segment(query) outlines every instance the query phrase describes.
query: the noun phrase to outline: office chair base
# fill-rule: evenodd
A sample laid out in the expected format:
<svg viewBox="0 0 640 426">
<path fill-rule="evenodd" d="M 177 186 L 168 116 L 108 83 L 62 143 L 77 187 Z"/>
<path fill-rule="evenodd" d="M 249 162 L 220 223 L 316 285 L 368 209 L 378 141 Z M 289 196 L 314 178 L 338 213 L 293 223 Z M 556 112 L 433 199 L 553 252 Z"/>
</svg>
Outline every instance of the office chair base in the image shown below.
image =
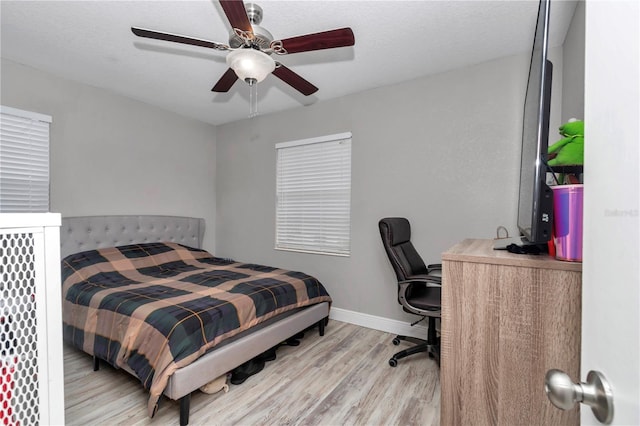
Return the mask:
<svg viewBox="0 0 640 426">
<path fill-rule="evenodd" d="M 417 344 L 421 344 L 425 342 L 426 342 L 426 340 L 409 336 L 397 335 L 392 341 L 392 342 L 395 346 L 399 345 L 401 341 L 406 341 L 411 342 Z"/>
<path fill-rule="evenodd" d="M 437 345 L 423 340 L 405 336 L 397 336 L 392 341 L 394 345 L 399 345 L 401 340 L 419 342 L 418 344 L 397 353 L 389 360 L 389 365 L 392 367 L 396 367 L 399 359 L 401 359 L 416 353 L 427 352 L 428 356 L 436 361 L 440 365 L 440 353 L 439 338 Z"/>
</svg>

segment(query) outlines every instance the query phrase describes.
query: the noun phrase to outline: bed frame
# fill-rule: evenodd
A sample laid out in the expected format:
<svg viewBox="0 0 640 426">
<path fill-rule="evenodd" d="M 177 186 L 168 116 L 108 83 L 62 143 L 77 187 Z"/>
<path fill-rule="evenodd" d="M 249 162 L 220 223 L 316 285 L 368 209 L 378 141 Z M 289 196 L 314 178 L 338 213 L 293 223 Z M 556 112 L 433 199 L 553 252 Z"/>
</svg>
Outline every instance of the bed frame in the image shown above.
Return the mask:
<svg viewBox="0 0 640 426">
<path fill-rule="evenodd" d="M 224 342 L 188 366 L 178 369 L 169 379 L 163 395 L 180 402 L 180 426 L 188 424 L 191 393 L 206 384 L 311 326 L 318 325 L 320 336 L 324 335 L 324 329 L 329 313 L 329 304 L 325 302 L 296 310 L 274 318 L 237 336 L 230 340 Z M 145 215 L 143 216 L 87 216 L 62 218 L 61 235 L 61 253 L 62 259 L 70 254 L 93 249 L 130 244 L 165 241 L 174 242 L 201 249 L 205 227 L 204 219 L 186 217 Z M 98 368 L 99 360 L 94 357 L 94 369 Z"/>
</svg>

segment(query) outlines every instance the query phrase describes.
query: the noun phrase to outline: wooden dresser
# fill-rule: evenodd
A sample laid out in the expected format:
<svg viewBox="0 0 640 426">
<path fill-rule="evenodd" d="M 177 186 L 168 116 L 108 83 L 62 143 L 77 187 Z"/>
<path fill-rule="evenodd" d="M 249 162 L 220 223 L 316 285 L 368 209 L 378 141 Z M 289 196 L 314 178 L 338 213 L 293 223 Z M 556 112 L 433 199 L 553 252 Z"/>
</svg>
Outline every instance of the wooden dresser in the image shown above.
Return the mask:
<svg viewBox="0 0 640 426">
<path fill-rule="evenodd" d="M 579 425 L 579 407 L 564 412 L 556 408 L 548 401 L 544 389 L 544 378 L 548 369 L 555 368 L 565 371 L 575 382 L 579 382 L 581 331 L 581 263 L 560 262 L 547 255 L 520 255 L 493 249 L 493 240 L 465 240 L 443 253 L 443 281 L 441 331 L 441 425 Z"/>
</svg>

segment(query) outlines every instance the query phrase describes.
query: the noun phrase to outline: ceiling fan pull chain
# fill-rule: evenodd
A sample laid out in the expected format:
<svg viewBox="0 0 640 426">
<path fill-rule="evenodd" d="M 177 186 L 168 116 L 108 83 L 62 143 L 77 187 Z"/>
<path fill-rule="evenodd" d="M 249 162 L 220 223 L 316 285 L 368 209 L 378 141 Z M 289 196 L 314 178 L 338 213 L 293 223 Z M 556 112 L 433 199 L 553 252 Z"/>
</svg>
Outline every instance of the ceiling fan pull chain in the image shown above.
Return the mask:
<svg viewBox="0 0 640 426">
<path fill-rule="evenodd" d="M 258 84 L 254 82 L 249 84 L 250 95 L 250 99 L 249 118 L 253 118 L 258 116 Z"/>
</svg>

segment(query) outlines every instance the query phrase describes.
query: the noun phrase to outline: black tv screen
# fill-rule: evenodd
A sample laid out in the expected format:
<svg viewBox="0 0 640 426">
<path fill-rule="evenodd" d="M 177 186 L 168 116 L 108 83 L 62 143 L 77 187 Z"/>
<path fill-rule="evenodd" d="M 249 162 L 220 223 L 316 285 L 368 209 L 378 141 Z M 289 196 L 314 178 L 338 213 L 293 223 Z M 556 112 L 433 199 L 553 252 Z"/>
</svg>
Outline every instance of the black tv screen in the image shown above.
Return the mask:
<svg viewBox="0 0 640 426">
<path fill-rule="evenodd" d="M 550 240 L 552 235 L 553 215 L 553 197 L 551 189 L 546 185 L 546 176 L 547 168 L 546 164 L 548 145 L 551 96 L 552 64 L 547 58 L 550 2 L 546 0 L 540 0 L 530 64 L 524 107 L 519 191 L 518 218 L 517 224 L 520 231 L 529 244 L 542 244 Z"/>
</svg>

